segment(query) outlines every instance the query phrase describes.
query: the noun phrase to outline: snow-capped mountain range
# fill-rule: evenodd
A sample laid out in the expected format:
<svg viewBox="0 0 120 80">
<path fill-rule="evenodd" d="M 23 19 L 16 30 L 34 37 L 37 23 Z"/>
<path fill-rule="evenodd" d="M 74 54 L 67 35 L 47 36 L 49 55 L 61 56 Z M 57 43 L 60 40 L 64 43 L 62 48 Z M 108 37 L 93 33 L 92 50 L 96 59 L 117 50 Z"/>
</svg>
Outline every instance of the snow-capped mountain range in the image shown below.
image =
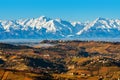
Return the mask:
<svg viewBox="0 0 120 80">
<path fill-rule="evenodd" d="M 15 21 L 9 20 L 0 20 L 0 39 L 71 39 L 88 38 L 120 38 L 120 20 L 118 19 L 115 20 L 111 19 L 102 18 L 98 18 L 95 20 L 91 22 L 84 23 L 78 22 L 72 22 L 59 19 L 54 19 L 48 18 L 44 16 L 40 16 L 42 17 L 30 19 L 26 19 L 14 20 Z"/>
</svg>

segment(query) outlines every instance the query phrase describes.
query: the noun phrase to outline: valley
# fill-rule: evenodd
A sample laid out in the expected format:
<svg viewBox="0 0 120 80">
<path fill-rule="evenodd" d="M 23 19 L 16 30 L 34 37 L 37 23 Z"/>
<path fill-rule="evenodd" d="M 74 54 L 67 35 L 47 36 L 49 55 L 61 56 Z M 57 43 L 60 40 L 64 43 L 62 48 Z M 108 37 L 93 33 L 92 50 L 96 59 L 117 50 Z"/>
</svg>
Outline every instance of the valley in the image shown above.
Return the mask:
<svg viewBox="0 0 120 80">
<path fill-rule="evenodd" d="M 21 44 L 19 43 L 16 44 L 0 43 L 0 79 L 3 80 L 104 80 L 118 80 L 120 77 L 120 44 L 119 42 L 115 42 L 95 41 L 91 41 L 67 40 L 68 41 L 62 40 L 44 40 L 42 41 L 37 43 L 33 45 L 33 43 L 30 44 L 30 43 L 26 45 L 26 43 Z M 44 46 L 42 46 L 38 44 L 47 44 Z"/>
</svg>

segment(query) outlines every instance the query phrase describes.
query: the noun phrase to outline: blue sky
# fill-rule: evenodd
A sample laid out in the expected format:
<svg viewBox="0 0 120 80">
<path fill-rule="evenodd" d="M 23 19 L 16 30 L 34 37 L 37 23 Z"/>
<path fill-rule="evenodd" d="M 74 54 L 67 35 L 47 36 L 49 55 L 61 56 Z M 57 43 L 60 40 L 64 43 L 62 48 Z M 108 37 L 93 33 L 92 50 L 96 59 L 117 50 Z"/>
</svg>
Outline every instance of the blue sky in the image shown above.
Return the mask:
<svg viewBox="0 0 120 80">
<path fill-rule="evenodd" d="M 41 16 L 46 16 L 52 18 L 60 18 L 71 21 L 84 21 L 91 20 L 89 21 L 96 19 L 97 17 L 112 18 L 120 18 L 120 0 L 0 0 L 0 19 L 4 20 L 5 19 L 11 20 L 23 18 L 35 18 Z"/>
</svg>

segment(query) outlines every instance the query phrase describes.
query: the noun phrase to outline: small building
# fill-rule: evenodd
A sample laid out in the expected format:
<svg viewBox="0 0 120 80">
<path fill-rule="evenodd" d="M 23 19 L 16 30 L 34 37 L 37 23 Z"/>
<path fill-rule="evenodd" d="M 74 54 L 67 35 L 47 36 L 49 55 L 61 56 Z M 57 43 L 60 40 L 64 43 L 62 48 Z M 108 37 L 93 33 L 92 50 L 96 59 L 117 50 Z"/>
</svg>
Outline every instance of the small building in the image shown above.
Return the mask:
<svg viewBox="0 0 120 80">
<path fill-rule="evenodd" d="M 75 66 L 73 65 L 69 65 L 68 67 L 69 71 L 71 69 L 75 69 Z"/>
</svg>

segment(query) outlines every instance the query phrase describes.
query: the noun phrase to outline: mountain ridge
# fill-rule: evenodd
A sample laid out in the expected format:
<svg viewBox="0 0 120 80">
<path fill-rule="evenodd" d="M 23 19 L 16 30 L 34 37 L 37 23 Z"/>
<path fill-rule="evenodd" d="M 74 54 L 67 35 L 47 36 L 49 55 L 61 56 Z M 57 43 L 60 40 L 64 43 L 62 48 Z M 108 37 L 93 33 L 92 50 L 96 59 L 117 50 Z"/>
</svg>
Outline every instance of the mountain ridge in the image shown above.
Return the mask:
<svg viewBox="0 0 120 80">
<path fill-rule="evenodd" d="M 47 39 L 71 39 L 88 38 L 120 38 L 120 20 L 118 19 L 114 19 L 116 20 L 103 18 L 100 17 L 93 21 L 87 23 L 77 22 L 72 22 L 60 19 L 53 19 L 43 16 L 42 16 L 38 18 L 26 19 L 12 20 L 0 20 L 0 39 Z"/>
</svg>

